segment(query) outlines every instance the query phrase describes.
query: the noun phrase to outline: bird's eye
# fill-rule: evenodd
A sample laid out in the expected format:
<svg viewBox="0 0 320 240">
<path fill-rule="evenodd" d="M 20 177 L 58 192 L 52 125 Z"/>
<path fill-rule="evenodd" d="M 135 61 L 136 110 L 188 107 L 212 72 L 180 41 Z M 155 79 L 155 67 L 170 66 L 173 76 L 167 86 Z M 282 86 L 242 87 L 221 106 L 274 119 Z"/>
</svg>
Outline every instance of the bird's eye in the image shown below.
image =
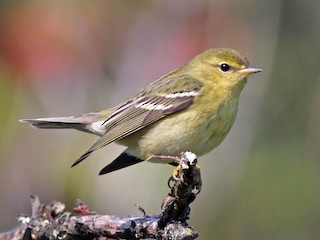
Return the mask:
<svg viewBox="0 0 320 240">
<path fill-rule="evenodd" d="M 220 65 L 220 69 L 224 72 L 226 72 L 230 70 L 230 65 L 226 64 L 227 63 L 223 63 L 221 64 Z"/>
</svg>

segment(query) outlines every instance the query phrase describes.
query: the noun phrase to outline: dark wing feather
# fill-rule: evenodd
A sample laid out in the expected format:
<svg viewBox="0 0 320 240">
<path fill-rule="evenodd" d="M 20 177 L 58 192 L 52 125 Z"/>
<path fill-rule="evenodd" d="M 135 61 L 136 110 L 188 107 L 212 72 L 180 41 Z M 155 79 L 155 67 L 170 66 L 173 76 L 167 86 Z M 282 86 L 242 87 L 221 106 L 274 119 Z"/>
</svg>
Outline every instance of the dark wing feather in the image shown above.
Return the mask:
<svg viewBox="0 0 320 240">
<path fill-rule="evenodd" d="M 135 97 L 130 99 L 122 105 L 104 122 L 102 126 L 105 130 L 105 135 L 98 139 L 96 143 L 71 166 L 74 166 L 89 156 L 92 152 L 105 146 L 114 141 L 119 140 L 151 124 L 168 115 L 184 109 L 191 105 L 195 97 L 200 91 L 202 86 L 201 82 L 189 76 L 179 76 L 155 82 L 139 92 Z"/>
<path fill-rule="evenodd" d="M 142 162 L 143 160 L 131 155 L 125 151 L 124 152 L 109 164 L 100 171 L 99 175 L 101 175 L 109 173 L 126 167 Z"/>
</svg>

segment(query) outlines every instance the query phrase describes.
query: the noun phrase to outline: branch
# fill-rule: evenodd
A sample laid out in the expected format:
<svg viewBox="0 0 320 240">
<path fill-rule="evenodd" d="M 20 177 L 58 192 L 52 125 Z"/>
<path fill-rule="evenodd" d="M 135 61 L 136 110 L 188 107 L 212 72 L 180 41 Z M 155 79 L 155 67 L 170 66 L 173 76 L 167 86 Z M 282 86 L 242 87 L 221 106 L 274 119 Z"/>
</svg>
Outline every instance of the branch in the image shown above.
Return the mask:
<svg viewBox="0 0 320 240">
<path fill-rule="evenodd" d="M 192 153 L 186 152 L 181 154 L 180 164 L 174 171 L 168 182 L 171 191 L 164 199 L 161 207 L 162 211 L 161 214 L 149 216 L 145 212 L 140 206 L 139 209 L 144 213 L 144 217 L 135 217 L 121 218 L 116 216 L 100 215 L 89 211 L 88 207 L 81 201 L 77 199 L 76 206 L 73 210 L 77 215 L 64 211 L 65 205 L 59 202 L 53 202 L 48 205 L 41 204 L 39 198 L 35 196 L 31 196 L 32 213 L 31 217 L 27 216 L 20 216 L 18 219 L 18 226 L 9 231 L 4 233 L 0 233 L 0 240 L 16 240 L 21 239 L 25 240 L 38 239 L 55 239 L 78 240 L 83 239 L 87 240 L 102 239 L 163 239 L 188 240 L 198 238 L 197 232 L 186 223 L 189 218 L 190 210 L 189 204 L 195 200 L 196 196 L 201 191 L 201 184 L 200 169 L 197 162 L 197 157 Z"/>
</svg>

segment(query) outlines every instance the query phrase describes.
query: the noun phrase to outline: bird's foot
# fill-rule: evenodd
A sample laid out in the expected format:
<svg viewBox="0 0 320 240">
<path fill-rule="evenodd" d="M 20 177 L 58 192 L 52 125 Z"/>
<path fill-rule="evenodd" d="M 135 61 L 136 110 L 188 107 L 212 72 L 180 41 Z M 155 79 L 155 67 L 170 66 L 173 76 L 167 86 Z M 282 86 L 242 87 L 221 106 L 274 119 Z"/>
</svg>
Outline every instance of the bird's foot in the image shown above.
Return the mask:
<svg viewBox="0 0 320 240">
<path fill-rule="evenodd" d="M 174 184 L 179 183 L 177 182 L 188 184 L 187 179 L 184 179 L 184 177 L 190 178 L 191 177 L 195 182 L 190 185 L 194 185 L 198 191 L 197 195 L 200 191 L 202 186 L 202 183 L 200 173 L 200 165 L 198 161 L 197 160 L 197 156 L 194 154 L 190 152 L 184 152 L 178 157 L 179 159 L 179 165 L 175 168 L 173 170 L 172 177 L 169 179 L 168 184 L 170 188 L 171 183 L 174 182 Z"/>
</svg>

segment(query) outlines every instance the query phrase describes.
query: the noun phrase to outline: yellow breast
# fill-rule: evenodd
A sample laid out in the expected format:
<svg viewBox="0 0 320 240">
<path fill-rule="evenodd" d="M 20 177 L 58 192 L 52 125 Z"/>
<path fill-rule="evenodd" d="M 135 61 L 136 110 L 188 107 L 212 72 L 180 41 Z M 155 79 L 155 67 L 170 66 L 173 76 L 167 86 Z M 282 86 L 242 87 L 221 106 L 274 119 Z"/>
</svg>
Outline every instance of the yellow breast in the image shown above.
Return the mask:
<svg viewBox="0 0 320 240">
<path fill-rule="evenodd" d="M 226 136 L 230 129 L 234 121 L 236 115 L 238 103 L 238 97 L 234 98 L 230 98 L 227 93 L 215 99 L 207 99 L 200 96 L 199 101 L 212 101 L 212 104 L 204 104 L 208 106 L 204 109 L 198 108 L 197 105 L 192 105 L 185 110 L 172 114 L 149 126 L 131 135 L 125 139 L 121 143 L 129 147 L 129 151 L 144 159 L 148 159 L 154 154 L 179 156 L 183 151 L 190 151 L 200 156 L 207 153 L 220 144 Z M 156 159 L 149 159 L 152 161 L 156 161 Z"/>
</svg>

